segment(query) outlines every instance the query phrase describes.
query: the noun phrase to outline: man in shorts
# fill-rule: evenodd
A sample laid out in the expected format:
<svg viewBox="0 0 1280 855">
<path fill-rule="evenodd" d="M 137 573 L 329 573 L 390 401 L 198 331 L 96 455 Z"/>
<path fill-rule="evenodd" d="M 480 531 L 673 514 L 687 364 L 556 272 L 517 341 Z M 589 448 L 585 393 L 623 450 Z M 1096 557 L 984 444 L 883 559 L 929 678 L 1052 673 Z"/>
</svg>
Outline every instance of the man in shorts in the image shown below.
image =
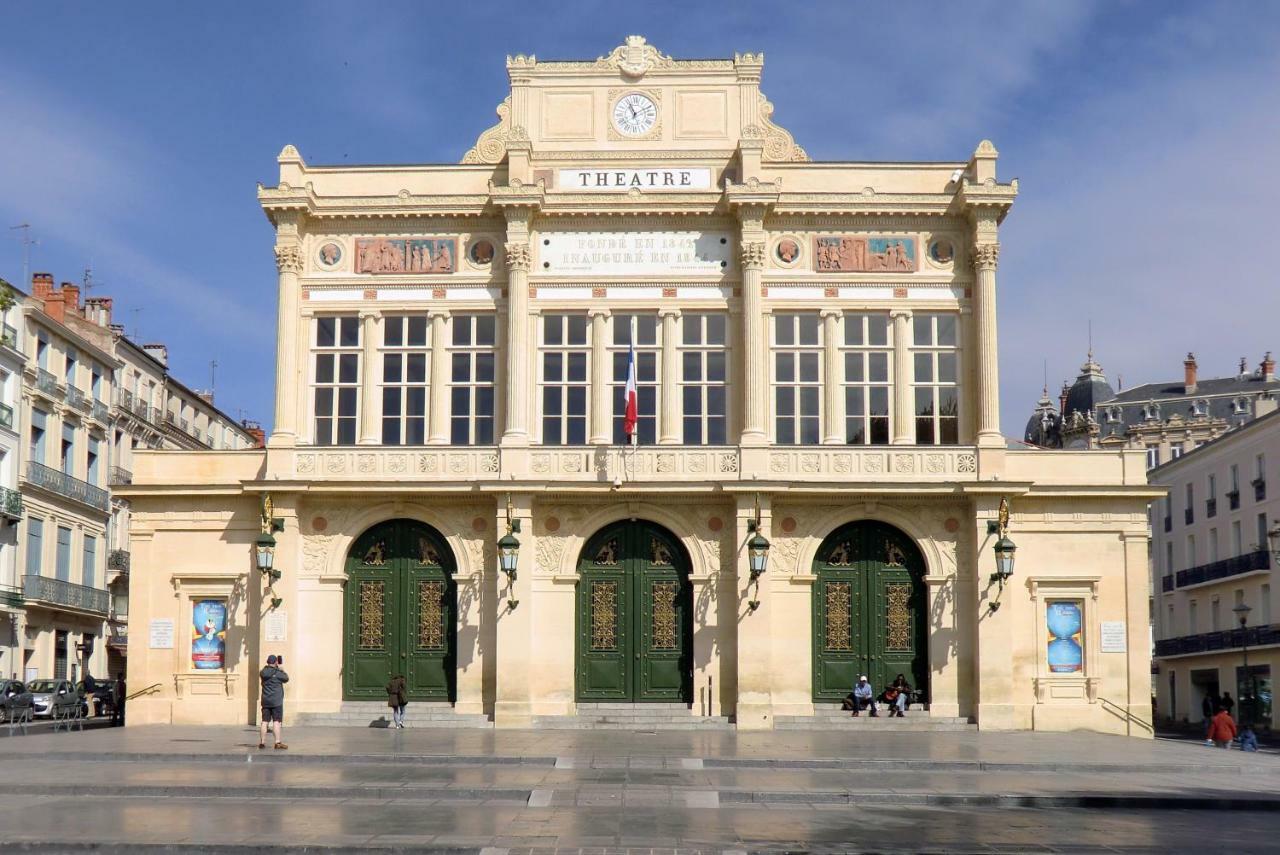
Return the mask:
<svg viewBox="0 0 1280 855">
<path fill-rule="evenodd" d="M 261 686 L 261 709 L 259 749 L 265 749 L 268 723 L 271 723 L 275 741 L 274 749 L 287 749 L 287 745 L 281 741 L 281 730 L 283 717 L 284 685 L 290 678 L 278 665 L 282 664 L 282 658 L 271 654 L 267 660 L 267 666 L 260 672 Z"/>
</svg>

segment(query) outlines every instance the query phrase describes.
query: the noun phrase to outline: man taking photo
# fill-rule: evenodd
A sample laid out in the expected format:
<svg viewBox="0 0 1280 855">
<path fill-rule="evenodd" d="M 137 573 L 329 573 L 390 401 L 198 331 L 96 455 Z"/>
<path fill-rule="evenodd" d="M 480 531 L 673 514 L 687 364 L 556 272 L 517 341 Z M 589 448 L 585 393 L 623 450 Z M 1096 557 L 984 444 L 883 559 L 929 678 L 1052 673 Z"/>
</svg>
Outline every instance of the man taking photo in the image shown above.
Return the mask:
<svg viewBox="0 0 1280 855">
<path fill-rule="evenodd" d="M 259 749 L 265 749 L 268 723 L 271 723 L 275 740 L 274 749 L 287 749 L 287 745 L 281 741 L 281 730 L 283 717 L 284 685 L 290 678 L 278 665 L 282 664 L 282 658 L 273 654 L 268 657 L 266 667 L 260 672 L 261 686 L 261 708 Z"/>
</svg>

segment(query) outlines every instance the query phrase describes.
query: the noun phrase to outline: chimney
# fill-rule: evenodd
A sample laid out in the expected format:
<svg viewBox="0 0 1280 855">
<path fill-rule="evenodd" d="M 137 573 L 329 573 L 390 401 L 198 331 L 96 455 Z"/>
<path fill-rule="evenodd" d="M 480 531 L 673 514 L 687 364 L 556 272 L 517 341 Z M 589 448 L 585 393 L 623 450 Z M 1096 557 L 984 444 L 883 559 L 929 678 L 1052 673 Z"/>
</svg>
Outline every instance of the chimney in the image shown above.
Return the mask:
<svg viewBox="0 0 1280 855">
<path fill-rule="evenodd" d="M 260 448 L 265 447 L 265 433 L 258 423 L 245 420 L 241 422 L 244 430 L 254 438 L 255 443 L 255 447 Z"/>
<path fill-rule="evenodd" d="M 1188 394 L 1194 394 L 1197 389 L 1197 365 L 1194 353 L 1188 352 L 1186 359 L 1184 361 L 1184 391 Z"/>
<path fill-rule="evenodd" d="M 1064 382 L 1060 391 L 1059 404 L 1059 413 L 1065 420 L 1066 414 L 1067 416 L 1066 409 L 1069 388 L 1066 382 Z"/>
<path fill-rule="evenodd" d="M 66 295 L 61 291 L 51 290 L 44 296 L 44 312 L 52 319 L 60 323 L 64 322 L 65 318 L 65 307 L 64 300 Z"/>
<path fill-rule="evenodd" d="M 1271 382 L 1275 380 L 1275 372 L 1276 364 L 1269 350 L 1263 358 L 1261 365 L 1262 378 L 1264 382 Z"/>
<path fill-rule="evenodd" d="M 109 328 L 112 326 L 112 313 L 113 299 L 108 297 L 86 298 L 84 302 L 86 318 L 101 326 Z"/>
<path fill-rule="evenodd" d="M 156 343 L 143 344 L 143 351 L 156 360 L 162 365 L 167 367 L 167 345 Z"/>
<path fill-rule="evenodd" d="M 1249 374 L 1247 366 L 1247 360 L 1245 357 L 1241 357 L 1239 363 L 1239 369 L 1238 376 L 1242 378 L 1247 378 Z"/>
<path fill-rule="evenodd" d="M 65 307 L 72 312 L 78 312 L 80 307 L 80 286 L 69 282 L 63 282 L 61 288 Z"/>
<path fill-rule="evenodd" d="M 40 300 L 44 300 L 53 292 L 54 286 L 52 274 L 47 273 L 38 272 L 32 274 L 31 287 L 31 292 L 33 297 Z"/>
<path fill-rule="evenodd" d="M 208 404 L 212 406 L 214 405 L 214 392 L 210 390 L 195 390 L 195 395 Z"/>
</svg>

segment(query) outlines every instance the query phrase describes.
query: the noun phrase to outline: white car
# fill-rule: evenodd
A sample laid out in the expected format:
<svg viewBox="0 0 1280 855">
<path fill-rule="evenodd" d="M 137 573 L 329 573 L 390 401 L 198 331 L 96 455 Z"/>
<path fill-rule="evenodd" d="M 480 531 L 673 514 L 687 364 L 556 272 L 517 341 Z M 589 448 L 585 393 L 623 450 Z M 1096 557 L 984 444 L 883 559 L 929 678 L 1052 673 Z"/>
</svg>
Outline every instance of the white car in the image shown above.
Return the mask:
<svg viewBox="0 0 1280 855">
<path fill-rule="evenodd" d="M 53 717 L 55 709 L 63 715 L 74 715 L 74 711 L 77 707 L 83 715 L 87 713 L 87 705 L 76 689 L 75 685 L 64 679 L 39 679 L 29 682 L 28 689 L 33 695 L 32 707 L 34 716 L 40 718 Z"/>
</svg>

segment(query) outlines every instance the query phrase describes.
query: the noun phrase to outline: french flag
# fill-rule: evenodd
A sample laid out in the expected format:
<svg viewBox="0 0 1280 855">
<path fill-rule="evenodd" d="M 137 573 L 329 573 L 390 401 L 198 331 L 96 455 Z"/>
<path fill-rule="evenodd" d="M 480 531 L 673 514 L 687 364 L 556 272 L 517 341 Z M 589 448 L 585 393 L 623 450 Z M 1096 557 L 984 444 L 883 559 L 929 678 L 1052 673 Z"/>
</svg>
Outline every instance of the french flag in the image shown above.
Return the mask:
<svg viewBox="0 0 1280 855">
<path fill-rule="evenodd" d="M 634 346 L 633 343 L 629 350 L 628 369 L 625 390 L 624 432 L 629 437 L 632 444 L 636 445 L 636 427 L 638 419 L 638 404 L 636 374 Z"/>
</svg>

